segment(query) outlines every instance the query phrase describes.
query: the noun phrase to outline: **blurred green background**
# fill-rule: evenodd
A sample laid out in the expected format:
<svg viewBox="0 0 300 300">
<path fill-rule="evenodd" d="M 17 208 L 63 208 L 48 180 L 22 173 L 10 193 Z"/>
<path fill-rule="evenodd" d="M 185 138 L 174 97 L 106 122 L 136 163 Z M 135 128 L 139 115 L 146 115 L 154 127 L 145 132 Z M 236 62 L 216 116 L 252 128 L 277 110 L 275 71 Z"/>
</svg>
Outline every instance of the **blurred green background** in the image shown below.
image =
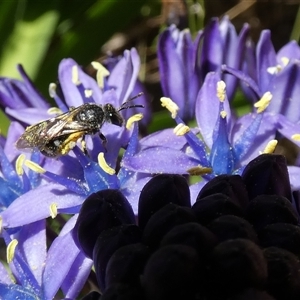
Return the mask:
<svg viewBox="0 0 300 300">
<path fill-rule="evenodd" d="M 290 39 L 300 39 L 299 0 L 268 1 L 242 0 L 201 0 L 70 0 L 0 0 L 0 76 L 19 78 L 15 65 L 21 63 L 44 96 L 48 99 L 48 85 L 57 80 L 57 68 L 61 58 L 72 57 L 89 72 L 89 63 L 94 60 L 101 60 L 108 51 L 119 55 L 126 49 L 133 47 L 137 48 L 141 57 L 142 64 L 140 78 L 145 84 L 153 99 L 162 96 L 159 82 L 158 65 L 156 57 L 156 43 L 159 32 L 173 18 L 180 17 L 181 26 L 189 26 L 192 32 L 196 32 L 212 17 L 228 14 L 238 31 L 245 22 L 250 23 L 254 41 L 258 38 L 260 31 L 265 28 L 271 28 L 274 45 L 278 49 Z M 0 112 L 0 131 L 5 134 L 8 126 L 8 121 L 4 114 Z M 165 118 L 158 112 L 156 116 L 156 121 Z M 153 101 L 155 111 L 158 101 Z"/>
</svg>

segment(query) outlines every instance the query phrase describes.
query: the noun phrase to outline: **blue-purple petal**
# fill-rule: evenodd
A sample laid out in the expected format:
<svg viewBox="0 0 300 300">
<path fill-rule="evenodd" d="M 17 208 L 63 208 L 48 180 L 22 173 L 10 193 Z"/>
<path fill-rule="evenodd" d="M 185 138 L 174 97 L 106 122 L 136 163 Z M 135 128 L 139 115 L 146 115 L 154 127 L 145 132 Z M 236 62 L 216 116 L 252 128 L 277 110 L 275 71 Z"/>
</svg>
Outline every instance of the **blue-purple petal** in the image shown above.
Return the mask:
<svg viewBox="0 0 300 300">
<path fill-rule="evenodd" d="M 45 220 L 42 220 L 23 226 L 18 233 L 17 237 L 18 241 L 18 248 L 23 255 L 28 265 L 32 271 L 33 276 L 34 276 L 40 286 L 42 283 L 42 274 L 46 257 L 46 233 Z"/>
<path fill-rule="evenodd" d="M 91 77 L 86 74 L 76 62 L 72 59 L 68 58 L 69 59 L 63 59 L 60 64 L 58 73 L 59 79 L 61 86 L 65 99 L 65 101 L 69 107 L 73 106 L 76 107 L 82 105 L 84 102 L 81 94 L 77 86 L 72 80 L 72 71 L 73 67 L 77 67 L 78 73 L 78 78 L 81 83 L 85 89 L 93 90 L 92 99 L 95 101 L 88 101 L 91 102 L 96 102 L 97 104 L 101 104 L 102 93 L 96 81 Z"/>
<path fill-rule="evenodd" d="M 292 63 L 288 65 L 279 72 L 273 79 L 269 84 L 268 89 L 272 94 L 273 96 L 269 106 L 268 105 L 267 111 L 277 114 L 280 113 L 286 116 L 290 121 L 295 122 L 300 121 L 300 103 L 299 99 L 300 91 L 300 66 L 299 62 L 297 63 Z"/>
<path fill-rule="evenodd" d="M 38 300 L 37 296 L 29 290 L 19 285 L 15 284 L 7 285 L 0 283 L 0 294 L 2 299 L 9 300 L 14 300 L 18 299 L 27 300 Z"/>
<path fill-rule="evenodd" d="M 180 109 L 179 114 L 183 113 L 184 109 L 185 101 L 185 89 L 184 85 L 185 81 L 184 76 L 185 75 L 183 71 L 184 67 L 180 58 L 176 50 L 176 42 L 172 36 L 172 31 L 178 31 L 173 25 L 160 35 L 158 42 L 158 48 L 157 53 L 159 61 L 160 77 L 162 87 L 164 96 L 169 97 L 178 105 Z"/>
<path fill-rule="evenodd" d="M 108 86 L 111 88 L 116 90 L 117 96 L 119 101 L 118 106 L 119 106 L 124 102 L 128 100 L 132 92 L 137 79 L 138 74 L 140 65 L 140 61 L 139 56 L 135 48 L 130 49 L 132 50 L 124 50 L 124 56 L 116 65 L 112 71 L 108 79 Z"/>
<path fill-rule="evenodd" d="M 81 205 L 84 199 L 82 196 L 76 194 L 69 191 L 65 188 L 58 184 L 54 183 L 48 183 L 48 184 L 40 186 L 35 189 L 28 192 L 22 195 L 13 202 L 6 210 L 1 213 L 1 216 L 3 220 L 3 227 L 12 228 L 20 226 L 40 220 L 44 219 L 50 216 L 50 204 L 56 203 L 58 207 L 58 210 L 65 210 L 65 211 L 69 208 L 76 207 Z"/>
<path fill-rule="evenodd" d="M 43 275 L 43 291 L 45 299 L 51 299 L 54 297 L 61 285 L 64 281 L 78 255 L 79 255 L 80 251 L 75 244 L 72 236 L 71 231 L 63 235 L 61 234 L 54 240 L 49 249 L 47 255 L 45 262 L 45 269 Z"/>
<path fill-rule="evenodd" d="M 257 78 L 261 94 L 263 94 L 268 91 L 266 88 L 267 87 L 269 82 L 272 78 L 275 75 L 272 75 L 269 71 L 268 73 L 268 68 L 273 67 L 277 65 L 276 53 L 272 44 L 270 35 L 271 35 L 270 31 L 268 30 L 264 30 L 261 34 L 257 46 L 256 50 L 257 62 Z"/>
<path fill-rule="evenodd" d="M 159 173 L 178 174 L 188 174 L 188 169 L 199 165 L 199 161 L 193 158 L 189 157 L 182 152 L 174 149 L 163 147 L 155 147 L 145 149 L 138 153 L 125 163 L 124 162 L 124 167 L 134 171 L 153 174 Z"/>
<path fill-rule="evenodd" d="M 19 121 L 30 125 L 35 124 L 44 120 L 50 119 L 52 115 L 49 115 L 46 109 L 36 108 L 24 108 L 16 110 L 17 109 L 6 108 L 6 113 L 10 116 Z"/>
<path fill-rule="evenodd" d="M 61 288 L 66 298 L 75 299 L 77 298 L 85 283 L 91 271 L 92 265 L 93 265 L 93 261 L 92 260 L 87 258 L 84 254 L 80 252 L 75 259 L 74 262 L 64 280 L 61 286 Z"/>
<path fill-rule="evenodd" d="M 277 53 L 277 57 L 278 63 L 282 63 L 282 58 L 287 58 L 293 61 L 294 60 L 300 60 L 300 48 L 298 44 L 295 40 L 292 40 L 281 48 Z"/>
</svg>

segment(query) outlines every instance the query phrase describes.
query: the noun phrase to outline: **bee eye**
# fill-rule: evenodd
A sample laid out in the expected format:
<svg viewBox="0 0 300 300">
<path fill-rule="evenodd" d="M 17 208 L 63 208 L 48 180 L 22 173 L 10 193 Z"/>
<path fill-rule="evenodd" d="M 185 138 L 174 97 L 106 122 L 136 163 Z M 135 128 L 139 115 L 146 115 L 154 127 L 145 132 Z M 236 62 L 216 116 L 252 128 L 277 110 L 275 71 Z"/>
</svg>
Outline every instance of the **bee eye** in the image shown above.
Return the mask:
<svg viewBox="0 0 300 300">
<path fill-rule="evenodd" d="M 111 113 L 109 114 L 110 122 L 115 125 L 120 126 L 124 125 L 123 124 L 123 119 L 119 113 L 117 112 L 115 113 Z"/>
</svg>

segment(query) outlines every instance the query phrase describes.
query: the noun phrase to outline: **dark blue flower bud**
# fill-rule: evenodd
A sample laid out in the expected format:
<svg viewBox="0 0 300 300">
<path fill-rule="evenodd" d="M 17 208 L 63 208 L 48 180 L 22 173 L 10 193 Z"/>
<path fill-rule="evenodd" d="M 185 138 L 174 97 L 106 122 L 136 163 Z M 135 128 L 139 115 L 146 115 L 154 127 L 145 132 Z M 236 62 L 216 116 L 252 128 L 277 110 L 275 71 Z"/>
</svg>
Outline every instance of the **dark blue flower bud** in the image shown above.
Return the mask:
<svg viewBox="0 0 300 300">
<path fill-rule="evenodd" d="M 187 207 L 191 207 L 190 200 L 190 192 L 189 187 L 187 181 L 183 176 L 177 175 L 164 174 L 160 174 L 152 178 L 144 187 L 141 192 L 139 200 L 138 214 L 139 220 L 139 227 L 144 228 L 150 217 L 157 211 L 164 206 L 169 203 L 173 203 L 182 206 Z"/>
<path fill-rule="evenodd" d="M 93 248 L 100 233 L 104 230 L 123 224 L 135 224 L 135 217 L 132 209 L 129 203 L 122 193 L 118 190 L 109 189 L 107 190 L 102 190 L 89 196 L 82 205 L 77 221 L 73 230 L 73 235 L 75 242 L 79 248 L 81 248 L 88 257 L 92 258 Z"/>
<path fill-rule="evenodd" d="M 276 300 L 272 296 L 265 291 L 257 289 L 249 288 L 250 289 L 246 289 L 239 293 L 231 297 L 230 296 L 230 300 Z"/>
<path fill-rule="evenodd" d="M 203 198 L 204 198 L 213 194 L 220 193 L 228 196 L 234 202 L 243 208 L 245 208 L 248 203 L 248 195 L 246 187 L 240 175 L 230 175 L 224 174 L 216 177 L 211 180 L 202 188 L 197 197 L 196 201 L 198 201 Z"/>
<path fill-rule="evenodd" d="M 144 229 L 142 238 L 143 242 L 147 245 L 152 249 L 156 249 L 161 241 L 162 237 L 177 225 L 185 224 L 189 222 L 196 222 L 195 216 L 191 209 L 187 207 L 182 207 L 172 203 L 166 205 L 154 214 L 152 215 Z"/>
<path fill-rule="evenodd" d="M 247 288 L 253 287 L 254 288 L 262 288 L 267 280 L 267 264 L 262 252 L 258 246 L 250 240 L 242 239 L 232 239 L 220 243 L 213 251 L 209 268 L 209 275 L 212 294 L 215 293 L 219 296 L 226 298 L 226 296 L 233 295 Z"/>
<path fill-rule="evenodd" d="M 292 200 L 291 188 L 289 178 L 286 161 L 285 157 L 281 155 L 269 154 L 262 154 L 257 157 L 248 164 L 245 168 L 243 172 L 242 177 L 248 191 L 249 197 L 250 200 L 254 198 L 259 195 L 266 194 L 270 195 L 274 194 L 279 195 L 285 197 L 290 201 Z"/>
<path fill-rule="evenodd" d="M 217 194 L 212 194 L 201 199 L 194 203 L 192 209 L 196 216 L 198 222 L 203 225 L 206 225 L 215 219 L 223 215 L 230 215 L 243 216 L 244 214 L 240 206 L 233 201 L 227 196 L 218 192 Z"/>
<path fill-rule="evenodd" d="M 146 262 L 150 255 L 150 251 L 148 247 L 140 243 L 123 246 L 115 251 L 109 260 L 106 269 L 105 281 L 107 289 L 108 288 L 113 285 L 118 283 L 127 284 L 131 286 L 139 286 L 139 280 L 144 268 Z"/>
<path fill-rule="evenodd" d="M 287 250 L 295 254 L 300 260 L 300 227 L 291 224 L 281 223 L 277 223 L 275 224 L 271 224 L 267 226 L 259 232 L 258 236 L 260 243 L 262 247 L 273 247 L 271 246 L 282 248 Z"/>
<path fill-rule="evenodd" d="M 257 235 L 252 226 L 249 222 L 242 218 L 232 215 L 224 215 L 212 221 L 206 227 L 218 237 L 219 242 L 222 242 L 226 240 L 239 238 L 248 239 L 255 243 L 258 243 Z"/>
<path fill-rule="evenodd" d="M 217 239 L 215 235 L 209 230 L 205 227 L 199 224 L 194 222 L 188 223 L 176 226 L 172 229 L 163 237 L 161 241 L 160 246 L 164 246 L 174 244 L 180 244 L 192 247 L 196 250 L 199 255 L 200 259 L 207 256 L 211 252 L 213 248 L 217 243 Z"/>
<path fill-rule="evenodd" d="M 251 200 L 246 210 L 246 218 L 254 227 L 256 231 L 258 231 L 266 226 L 270 224 L 277 223 L 288 223 L 296 225 L 298 224 L 298 216 L 291 203 L 289 200 L 282 196 L 276 195 L 260 195 Z"/>
<path fill-rule="evenodd" d="M 201 283 L 198 276 L 199 270 L 199 259 L 196 250 L 190 247 L 182 245 L 170 245 L 161 248 L 152 255 L 146 264 L 143 276 L 141 280 L 147 300 L 163 300 L 170 299 L 175 300 L 190 299 L 194 299 L 196 293 Z"/>
<path fill-rule="evenodd" d="M 280 248 L 275 247 L 272 247 L 264 249 L 264 255 L 267 261 L 268 267 L 268 279 L 266 287 L 267 291 L 272 295 L 278 300 L 283 300 L 287 299 L 294 300 L 300 299 L 300 264 L 299 260 L 295 255 L 288 251 Z"/>
<path fill-rule="evenodd" d="M 97 239 L 95 245 L 93 253 L 93 257 L 95 269 L 96 274 L 99 286 L 101 291 L 104 291 L 106 286 L 105 281 L 105 274 L 107 265 L 109 260 L 114 253 L 120 248 L 126 245 L 132 244 L 139 243 L 141 239 L 141 232 L 138 226 L 134 225 L 125 224 L 119 226 L 110 228 L 102 232 Z"/>
<path fill-rule="evenodd" d="M 146 300 L 143 295 L 141 290 L 140 289 L 130 285 L 120 284 L 116 284 L 112 285 L 106 290 L 105 291 L 101 297 L 101 300 Z"/>
</svg>

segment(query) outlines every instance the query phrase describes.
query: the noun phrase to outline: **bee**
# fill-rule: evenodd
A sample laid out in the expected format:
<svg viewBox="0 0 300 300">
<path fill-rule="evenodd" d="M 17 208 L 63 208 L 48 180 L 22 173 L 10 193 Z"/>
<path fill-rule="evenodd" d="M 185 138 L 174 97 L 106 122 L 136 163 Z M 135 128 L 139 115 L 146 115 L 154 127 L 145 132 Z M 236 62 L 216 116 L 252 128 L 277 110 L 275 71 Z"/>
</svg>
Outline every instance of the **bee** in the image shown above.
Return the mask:
<svg viewBox="0 0 300 300">
<path fill-rule="evenodd" d="M 137 107 L 145 107 L 142 105 L 129 105 L 128 102 L 133 100 L 142 95 L 144 93 L 139 93 L 138 95 L 125 102 L 117 109 L 111 104 L 99 105 L 92 103 L 86 103 L 76 108 L 71 107 L 69 111 L 52 118 L 27 127 L 25 131 L 16 142 L 16 148 L 21 149 L 38 149 L 43 155 L 53 158 L 68 154 L 71 149 L 73 149 L 79 139 L 82 138 L 83 152 L 87 155 L 87 150 L 84 143 L 86 135 L 93 135 L 98 133 L 101 140 L 105 147 L 107 141 L 105 136 L 101 132 L 101 128 L 105 122 L 108 122 L 118 126 L 123 126 L 124 120 L 120 113 L 121 110 Z"/>
</svg>

